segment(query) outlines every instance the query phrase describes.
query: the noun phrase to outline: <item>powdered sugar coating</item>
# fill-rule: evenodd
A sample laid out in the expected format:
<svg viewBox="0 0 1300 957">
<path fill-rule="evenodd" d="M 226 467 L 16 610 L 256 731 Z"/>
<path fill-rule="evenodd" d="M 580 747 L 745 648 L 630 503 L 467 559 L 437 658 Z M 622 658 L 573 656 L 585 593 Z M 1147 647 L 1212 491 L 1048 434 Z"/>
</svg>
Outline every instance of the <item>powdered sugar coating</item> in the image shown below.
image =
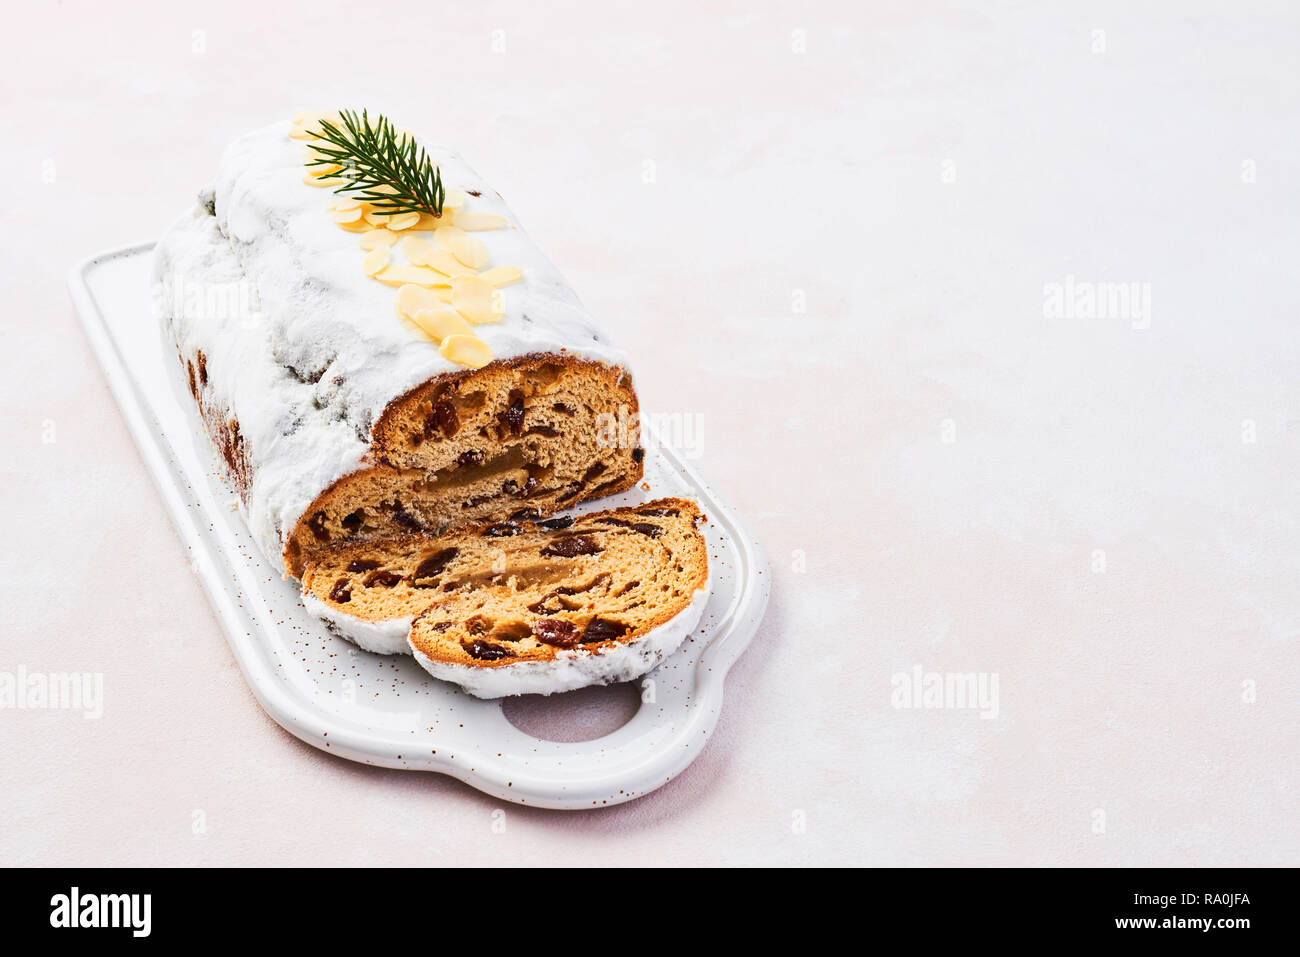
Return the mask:
<svg viewBox="0 0 1300 957">
<path fill-rule="evenodd" d="M 457 684 L 470 694 L 480 698 L 492 698 L 528 694 L 555 694 L 590 686 L 628 681 L 646 674 L 677 649 L 699 624 L 709 595 L 708 586 L 696 591 L 690 604 L 670 620 L 633 641 L 594 653 L 580 649 L 560 652 L 551 661 L 525 661 L 493 667 L 481 667 L 451 664 L 434 661 L 411 646 L 416 661 L 433 676 Z"/>
<path fill-rule="evenodd" d="M 159 242 L 154 259 L 155 297 L 168 338 L 186 360 L 204 352 L 208 381 L 200 386 L 205 405 L 237 420 L 252 477 L 242 509 L 251 532 L 273 567 L 284 572 L 283 544 L 315 497 L 337 479 L 365 465 L 372 427 L 390 401 L 436 375 L 465 369 L 441 357 L 434 342 L 415 336 L 395 314 L 396 290 L 364 275 L 357 235 L 340 229 L 327 216 L 332 191 L 303 184 L 303 142 L 290 139 L 287 120 L 240 137 L 223 154 L 214 184 Z M 455 153 L 429 147 L 446 185 L 472 193 L 467 209 L 505 216 L 507 228 L 473 233 L 488 247 L 492 266 L 514 265 L 523 268 L 524 281 L 502 289 L 503 322 L 474 327 L 499 360 L 541 352 L 573 355 L 625 367 L 625 354 L 608 343 L 566 282 L 520 228 L 504 202 Z M 242 296 L 252 309 L 231 308 Z"/>
<path fill-rule="evenodd" d="M 341 612 L 320 599 L 309 590 L 304 589 L 301 596 L 303 604 L 308 612 L 326 622 L 339 635 L 353 642 L 364 650 L 383 655 L 412 654 L 408 639 L 413 618 L 409 616 L 375 621 L 366 621 Z"/>
</svg>

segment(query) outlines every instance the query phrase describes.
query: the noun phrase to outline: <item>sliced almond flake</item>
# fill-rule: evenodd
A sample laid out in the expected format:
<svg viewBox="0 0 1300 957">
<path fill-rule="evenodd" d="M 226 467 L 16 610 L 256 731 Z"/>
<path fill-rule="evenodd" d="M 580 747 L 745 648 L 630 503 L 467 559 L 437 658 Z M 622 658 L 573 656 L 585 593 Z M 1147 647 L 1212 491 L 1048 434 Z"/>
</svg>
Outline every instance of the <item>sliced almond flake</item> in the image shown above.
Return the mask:
<svg viewBox="0 0 1300 957">
<path fill-rule="evenodd" d="M 455 216 L 453 221 L 455 226 L 467 231 L 477 231 L 498 229 L 507 225 L 508 221 L 502 216 L 496 214 L 472 212 L 458 212 Z"/>
<path fill-rule="evenodd" d="M 443 208 L 445 217 L 447 211 L 454 211 L 462 209 L 467 201 L 467 195 L 461 190 L 453 188 L 445 189 Z"/>
<path fill-rule="evenodd" d="M 485 268 L 490 260 L 487 248 L 482 241 L 460 232 L 449 237 L 451 253 L 461 262 L 472 269 L 478 270 Z"/>
<path fill-rule="evenodd" d="M 313 111 L 305 110 L 299 110 L 292 117 L 292 123 L 295 125 L 300 125 L 307 121 L 316 117 L 316 115 Z"/>
<path fill-rule="evenodd" d="M 451 335 L 442 341 L 439 351 L 442 356 L 450 361 L 473 368 L 480 368 L 490 363 L 494 355 L 487 344 L 475 336 Z"/>
<path fill-rule="evenodd" d="M 492 285 L 477 276 L 463 276 L 452 279 L 452 306 L 471 323 L 476 325 L 499 322 L 503 316 L 503 309 L 500 292 Z"/>
<path fill-rule="evenodd" d="M 475 336 L 472 328 L 460 314 L 453 309 L 441 305 L 431 309 L 418 310 L 411 318 L 413 323 L 433 339 L 439 342 L 453 335 Z"/>
<path fill-rule="evenodd" d="M 429 266 L 450 277 L 465 276 L 475 276 L 475 271 L 462 263 L 446 250 L 436 249 L 426 257 L 423 264 Z"/>
<path fill-rule="evenodd" d="M 336 224 L 342 229 L 352 233 L 363 234 L 372 230 L 372 227 L 361 219 L 359 219 L 353 222 Z"/>
<path fill-rule="evenodd" d="M 450 224 L 438 226 L 434 231 L 434 240 L 441 248 L 451 251 L 451 244 L 454 236 L 464 236 L 464 231 Z"/>
<path fill-rule="evenodd" d="M 320 138 L 313 132 L 309 131 L 306 127 L 299 125 L 294 125 L 291 129 L 289 133 L 290 138 L 297 140 L 314 140 Z"/>
<path fill-rule="evenodd" d="M 321 130 L 320 122 L 325 119 L 337 127 L 341 122 L 341 117 L 336 111 L 314 116 L 310 116 L 299 123 L 295 124 L 290 136 L 296 139 L 305 139 L 309 140 L 320 139 L 319 134 Z"/>
<path fill-rule="evenodd" d="M 390 247 L 397 242 L 398 236 L 387 229 L 377 228 L 368 228 L 371 224 L 367 223 L 367 229 L 360 242 L 361 249 L 372 250 L 383 247 Z"/>
<path fill-rule="evenodd" d="M 388 221 L 386 224 L 386 228 L 396 231 L 406 230 L 416 225 L 420 218 L 420 213 L 416 212 L 408 212 L 394 215 L 387 217 Z"/>
<path fill-rule="evenodd" d="M 441 299 L 434 291 L 419 285 L 411 284 L 406 284 L 399 287 L 396 302 L 397 315 L 410 320 L 417 312 L 440 308 Z"/>
<path fill-rule="evenodd" d="M 361 220 L 362 216 L 362 211 L 359 207 L 340 209 L 334 208 L 329 211 L 330 218 L 336 223 L 352 223 Z"/>
<path fill-rule="evenodd" d="M 437 251 L 429 241 L 416 236 L 406 236 L 401 239 L 400 246 L 403 253 L 411 264 L 423 266 L 432 266 L 430 259 Z"/>
<path fill-rule="evenodd" d="M 445 218 L 436 217 L 428 213 L 422 212 L 418 223 L 413 228 L 419 230 L 433 230 L 445 222 Z"/>
<path fill-rule="evenodd" d="M 389 248 L 381 247 L 368 252 L 363 259 L 363 270 L 367 276 L 373 276 L 381 270 L 388 266 L 391 261 L 391 253 Z"/>
<path fill-rule="evenodd" d="M 395 195 L 397 190 L 393 187 L 386 184 L 380 184 L 371 188 L 372 192 L 384 195 Z"/>
<path fill-rule="evenodd" d="M 331 204 L 331 208 L 338 211 L 353 210 L 364 212 L 362 200 L 348 197 L 338 197 Z"/>
<path fill-rule="evenodd" d="M 398 286 L 406 284 L 413 284 L 423 286 L 429 286 L 448 285 L 448 278 L 428 267 L 414 266 L 389 266 L 375 274 L 375 278 L 389 286 Z"/>
<path fill-rule="evenodd" d="M 380 228 L 385 228 L 390 217 L 380 213 L 372 208 L 367 208 L 363 214 L 364 219 L 373 226 Z"/>
<path fill-rule="evenodd" d="M 508 285 L 521 280 L 523 276 L 522 270 L 516 266 L 501 266 L 479 273 L 477 277 L 496 287 Z"/>
</svg>

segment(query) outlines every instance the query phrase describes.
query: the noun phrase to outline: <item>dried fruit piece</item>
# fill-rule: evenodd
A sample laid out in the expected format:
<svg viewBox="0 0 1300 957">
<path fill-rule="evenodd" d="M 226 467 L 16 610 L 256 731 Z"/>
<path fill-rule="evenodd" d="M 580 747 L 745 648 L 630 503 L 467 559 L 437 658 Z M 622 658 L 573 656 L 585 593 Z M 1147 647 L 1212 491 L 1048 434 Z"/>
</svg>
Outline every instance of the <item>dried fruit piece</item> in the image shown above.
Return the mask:
<svg viewBox="0 0 1300 957">
<path fill-rule="evenodd" d="M 349 602 L 351 598 L 351 590 L 349 582 L 346 578 L 340 578 L 334 584 L 329 593 L 329 600 L 340 604 Z"/>
<path fill-rule="evenodd" d="M 475 336 L 453 335 L 444 339 L 439 348 L 440 354 L 450 361 L 473 368 L 480 368 L 491 362 L 493 355 L 487 344 Z"/>
<path fill-rule="evenodd" d="M 496 287 L 508 285 L 521 280 L 523 276 L 522 270 L 516 266 L 499 266 L 479 273 L 477 277 Z"/>
<path fill-rule="evenodd" d="M 573 517 L 563 517 L 536 522 L 541 527 L 553 530 L 563 530 L 573 525 L 574 521 Z"/>
<path fill-rule="evenodd" d="M 454 548 L 448 548 L 435 553 L 424 560 L 416 569 L 412 577 L 416 579 L 432 578 L 442 573 L 450 562 L 459 554 L 458 549 Z"/>
<path fill-rule="evenodd" d="M 440 401 L 434 404 L 424 424 L 424 432 L 426 439 L 438 434 L 448 438 L 452 437 L 458 432 L 460 425 L 459 418 L 454 406 L 450 402 Z"/>
<path fill-rule="evenodd" d="M 546 644 L 561 648 L 571 648 L 577 643 L 578 635 L 576 626 L 572 623 L 562 619 L 548 618 L 532 622 L 531 629 L 533 635 L 540 641 Z"/>
<path fill-rule="evenodd" d="M 604 517 L 594 520 L 602 524 L 613 525 L 627 528 L 652 538 L 659 538 L 663 531 L 662 527 L 651 523 L 634 522 L 614 517 Z"/>
<path fill-rule="evenodd" d="M 583 491 L 583 485 L 579 482 L 573 482 L 563 488 L 560 493 L 556 495 L 555 502 L 565 502 L 573 498 Z"/>
<path fill-rule="evenodd" d="M 509 405 L 502 415 L 503 421 L 511 433 L 517 436 L 522 433 L 524 417 L 523 393 L 518 389 L 510 391 L 508 397 Z"/>
<path fill-rule="evenodd" d="M 544 556 L 569 558 L 584 555 L 596 554 L 604 550 L 591 536 L 579 534 L 558 539 L 542 548 L 540 553 Z"/>
<path fill-rule="evenodd" d="M 374 572 L 365 579 L 364 583 L 365 587 L 382 587 L 391 588 L 403 580 L 401 575 L 392 571 L 383 570 Z"/>
<path fill-rule="evenodd" d="M 323 512 L 316 512 L 309 521 L 308 525 L 315 539 L 320 542 L 330 542 L 330 537 L 329 532 L 325 525 L 326 517 Z"/>
<path fill-rule="evenodd" d="M 489 283 L 477 276 L 460 276 L 452 279 L 452 306 L 474 325 L 499 322 L 503 316 L 503 307 L 499 291 Z"/>
<path fill-rule="evenodd" d="M 468 654 L 472 657 L 481 660 L 497 660 L 508 657 L 514 657 L 513 653 L 503 646 L 479 639 L 463 646 Z"/>
<path fill-rule="evenodd" d="M 595 617 L 586 627 L 581 638 L 581 643 L 586 644 L 610 641 L 622 637 L 629 630 L 627 625 Z"/>
<path fill-rule="evenodd" d="M 423 523 L 415 516 L 410 513 L 402 504 L 397 503 L 391 511 L 391 518 L 394 523 L 404 528 L 414 531 L 419 531 L 424 529 Z"/>
</svg>

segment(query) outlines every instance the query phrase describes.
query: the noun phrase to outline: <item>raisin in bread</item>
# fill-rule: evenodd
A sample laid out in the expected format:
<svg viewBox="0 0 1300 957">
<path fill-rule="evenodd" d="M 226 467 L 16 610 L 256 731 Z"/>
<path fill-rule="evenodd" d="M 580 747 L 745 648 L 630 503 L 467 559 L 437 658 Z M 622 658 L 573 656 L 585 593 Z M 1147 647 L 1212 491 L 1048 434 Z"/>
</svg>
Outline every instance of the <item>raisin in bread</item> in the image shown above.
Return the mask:
<svg viewBox="0 0 1300 957">
<path fill-rule="evenodd" d="M 168 341 L 258 544 L 275 570 L 300 579 L 319 554 L 342 543 L 372 541 L 415 532 L 434 534 L 475 522 L 503 521 L 520 512 L 547 514 L 634 486 L 643 472 L 636 428 L 637 400 L 623 354 L 608 343 L 564 280 L 527 237 L 501 200 L 456 154 L 430 147 L 448 191 L 462 207 L 443 211 L 452 225 L 419 222 L 398 237 L 399 222 L 369 224 L 328 191 L 305 182 L 301 126 L 282 122 L 239 138 L 222 157 L 214 184 L 158 244 L 155 256 L 155 301 Z M 414 327 L 398 299 L 414 287 L 416 296 L 449 302 L 475 321 L 471 335 L 438 340 Z M 372 242 L 400 246 L 434 266 L 362 269 Z M 490 361 L 455 360 L 462 353 L 444 348 L 453 340 L 475 342 Z M 460 302 L 461 289 L 487 289 L 488 280 L 507 283 L 487 300 Z M 465 319 L 443 308 L 415 318 L 469 328 Z M 431 244 L 440 234 L 470 266 Z M 429 241 L 407 242 L 427 225 Z M 395 285 L 408 277 L 425 286 Z"/>
<path fill-rule="evenodd" d="M 663 498 L 643 505 L 591 513 L 576 518 L 520 520 L 477 526 L 438 537 L 414 536 L 366 544 L 343 545 L 324 551 L 304 576 L 304 601 L 327 620 L 363 623 L 373 650 L 397 651 L 398 635 L 427 670 L 482 697 L 553 692 L 638 677 L 672 652 L 699 622 L 708 575 L 706 545 L 697 527 L 704 519 L 694 502 Z"/>
</svg>

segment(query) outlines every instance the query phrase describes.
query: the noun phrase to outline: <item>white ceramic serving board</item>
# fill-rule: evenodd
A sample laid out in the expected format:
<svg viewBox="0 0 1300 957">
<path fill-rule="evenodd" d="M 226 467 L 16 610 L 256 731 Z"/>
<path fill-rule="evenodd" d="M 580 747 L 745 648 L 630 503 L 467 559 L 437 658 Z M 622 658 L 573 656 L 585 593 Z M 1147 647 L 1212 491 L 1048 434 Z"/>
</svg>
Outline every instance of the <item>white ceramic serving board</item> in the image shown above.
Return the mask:
<svg viewBox="0 0 1300 957">
<path fill-rule="evenodd" d="M 719 717 L 726 674 L 754 634 L 767 602 L 770 578 L 761 547 L 714 492 L 671 450 L 648 441 L 644 487 L 580 508 L 576 512 L 641 502 L 667 495 L 695 498 L 706 514 L 712 591 L 700 625 L 679 651 L 651 673 L 632 720 L 602 738 L 561 744 L 521 731 L 506 718 L 500 701 L 482 701 L 428 675 L 407 656 L 374 656 L 333 635 L 301 606 L 297 586 L 266 566 L 248 532 L 180 376 L 174 357 L 166 357 L 151 305 L 149 265 L 153 243 L 143 243 L 94 256 L 73 268 L 69 285 L 82 322 L 138 446 L 160 490 L 247 681 L 265 710 L 294 736 L 329 753 L 371 765 L 446 773 L 501 799 L 534 806 L 574 809 L 615 804 L 644 795 L 675 777 L 701 752 Z"/>
</svg>

